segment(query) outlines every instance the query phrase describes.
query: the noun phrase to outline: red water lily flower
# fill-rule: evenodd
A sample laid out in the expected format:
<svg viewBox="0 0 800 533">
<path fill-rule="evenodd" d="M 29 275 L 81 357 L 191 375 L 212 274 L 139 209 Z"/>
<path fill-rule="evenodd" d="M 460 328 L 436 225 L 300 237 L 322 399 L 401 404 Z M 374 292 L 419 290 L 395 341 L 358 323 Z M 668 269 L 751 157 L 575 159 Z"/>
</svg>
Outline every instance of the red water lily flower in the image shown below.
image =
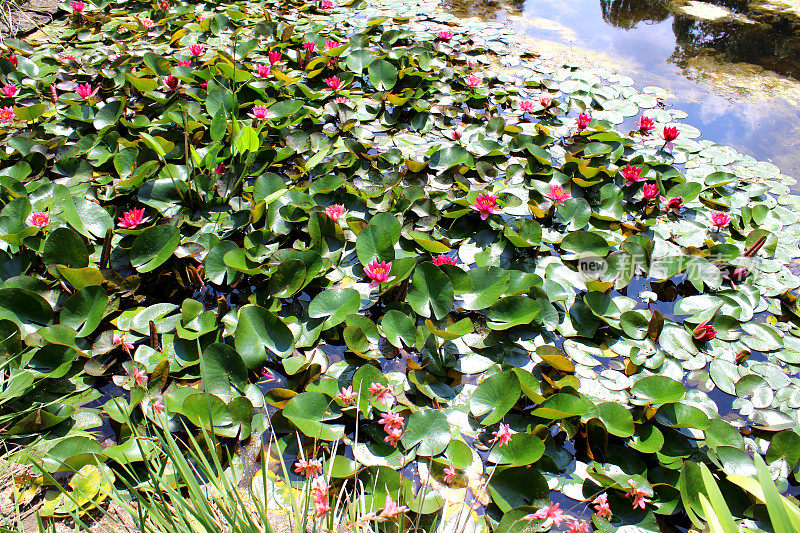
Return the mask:
<svg viewBox="0 0 800 533">
<path fill-rule="evenodd" d="M 9 61 L 15 68 L 18 66 L 18 60 L 16 56 L 10 55 L 11 56 L 6 56 L 5 59 Z"/>
<path fill-rule="evenodd" d="M 630 186 L 637 182 L 646 180 L 641 174 L 643 168 L 627 164 L 621 172 L 621 174 L 626 180 L 625 186 Z"/>
<path fill-rule="evenodd" d="M 35 212 L 30 215 L 29 222 L 30 225 L 38 228 L 42 228 L 48 225 L 50 221 L 49 215 L 45 210 L 40 212 Z"/>
<path fill-rule="evenodd" d="M 344 214 L 345 210 L 344 206 L 341 204 L 334 204 L 325 208 L 324 211 L 329 217 L 335 221 L 338 221 L 340 217 Z"/>
<path fill-rule="evenodd" d="M 644 134 L 648 134 L 655 129 L 655 123 L 653 119 L 647 116 L 643 116 L 635 123 L 640 133 Z"/>
<path fill-rule="evenodd" d="M 552 103 L 552 98 L 544 96 L 541 96 L 539 102 L 540 100 L 540 105 L 545 109 L 550 107 Z"/>
<path fill-rule="evenodd" d="M 258 73 L 259 77 L 263 79 L 268 77 L 271 73 L 271 65 L 259 65 L 258 68 Z"/>
<path fill-rule="evenodd" d="M 336 76 L 332 76 L 323 80 L 327 86 L 329 90 L 334 91 L 338 91 L 342 87 L 343 83 L 341 79 Z"/>
<path fill-rule="evenodd" d="M 526 100 L 524 100 L 519 103 L 519 107 L 521 111 L 525 112 L 529 112 L 533 111 L 534 107 L 534 106 L 533 102 Z"/>
<path fill-rule="evenodd" d="M 74 13 L 79 13 L 77 14 L 83 13 L 86 5 L 85 2 L 81 1 L 73 1 L 71 4 L 72 9 Z"/>
<path fill-rule="evenodd" d="M 457 142 L 461 139 L 463 135 L 463 131 L 457 128 L 452 130 L 451 129 L 450 136 L 452 140 Z"/>
<path fill-rule="evenodd" d="M 335 7 L 335 3 L 331 0 L 321 0 L 320 4 L 323 9 L 331 9 Z"/>
<path fill-rule="evenodd" d="M 544 195 L 548 198 L 552 200 L 554 204 L 563 205 L 565 201 L 572 197 L 568 191 L 563 190 L 561 185 L 551 185 L 549 194 Z"/>
<path fill-rule="evenodd" d="M 252 118 L 260 120 L 266 119 L 267 115 L 267 106 L 254 106 L 252 112 L 248 115 Z"/>
<path fill-rule="evenodd" d="M 188 60 L 181 60 L 177 62 L 177 66 L 182 67 L 191 67 L 191 62 Z"/>
<path fill-rule="evenodd" d="M 456 258 L 447 254 L 441 254 L 432 258 L 433 263 L 438 266 L 443 265 L 456 265 Z"/>
<path fill-rule="evenodd" d="M 220 163 L 216 166 L 215 170 L 215 174 L 218 175 L 223 174 L 227 169 L 226 165 L 222 163 Z"/>
<path fill-rule="evenodd" d="M 577 118 L 576 123 L 577 121 L 577 127 L 578 131 L 582 131 L 588 127 L 592 119 L 590 115 L 585 113 L 581 113 Z"/>
<path fill-rule="evenodd" d="M 118 218 L 118 226 L 128 229 L 133 229 L 149 220 L 149 217 L 145 217 L 145 212 L 144 208 L 133 208 L 128 211 L 124 212 L 122 216 Z"/>
<path fill-rule="evenodd" d="M 713 325 L 708 324 L 707 321 L 699 325 L 693 330 L 692 335 L 694 339 L 700 342 L 704 342 L 708 341 L 712 339 L 716 336 L 716 331 Z"/>
<path fill-rule="evenodd" d="M 718 229 L 725 227 L 730 223 L 732 219 L 731 216 L 726 213 L 722 212 L 714 212 L 711 216 L 712 224 Z"/>
<path fill-rule="evenodd" d="M 15 119 L 15 113 L 12 107 L 5 106 L 7 107 L 0 108 L 0 123 L 13 123 Z"/>
<path fill-rule="evenodd" d="M 663 139 L 665 143 L 669 143 L 675 140 L 679 137 L 679 133 L 677 127 L 673 126 L 672 127 L 668 126 L 664 126 L 663 133 L 658 136 Z"/>
<path fill-rule="evenodd" d="M 13 84 L 8 84 L 0 88 L 0 92 L 5 96 L 8 97 L 15 97 L 18 92 L 18 88 Z"/>
<path fill-rule="evenodd" d="M 198 44 L 194 44 L 189 47 L 190 54 L 191 53 L 194 57 L 200 56 L 204 53 L 205 49 L 203 45 Z"/>
<path fill-rule="evenodd" d="M 379 262 L 374 260 L 367 265 L 368 266 L 364 269 L 366 276 L 372 280 L 369 286 L 372 288 L 378 287 L 381 283 L 386 283 L 395 279 L 395 276 L 389 276 L 392 263 L 383 261 Z"/>
<path fill-rule="evenodd" d="M 659 194 L 659 189 L 657 184 L 647 183 L 643 185 L 643 194 L 645 199 L 650 200 L 656 198 Z"/>
<path fill-rule="evenodd" d="M 454 34 L 451 32 L 442 30 L 437 33 L 437 40 L 440 41 L 444 42 L 448 42 L 453 38 Z"/>
<path fill-rule="evenodd" d="M 181 82 L 178 78 L 173 75 L 170 75 L 165 78 L 164 82 L 167 89 L 174 91 L 180 86 Z"/>
<path fill-rule="evenodd" d="M 311 53 L 315 51 L 316 49 L 316 44 L 310 41 L 307 41 L 302 44 L 303 48 L 307 53 Z"/>
<path fill-rule="evenodd" d="M 465 83 L 471 88 L 476 88 L 480 86 L 482 82 L 482 79 L 476 76 L 469 76 L 465 78 Z"/>
<path fill-rule="evenodd" d="M 268 59 L 271 65 L 274 65 L 281 61 L 282 56 L 282 52 L 272 51 L 268 53 Z"/>
<path fill-rule="evenodd" d="M 325 49 L 328 50 L 334 49 L 338 47 L 339 43 L 336 41 L 330 40 L 326 40 L 325 43 Z"/>
<path fill-rule="evenodd" d="M 169 2 L 166 0 L 161 0 L 158 5 L 159 5 L 160 9 L 167 11 L 169 8 Z"/>
<path fill-rule="evenodd" d="M 680 195 L 676 197 L 670 198 L 667 202 L 667 208 L 673 211 L 677 211 L 683 207 L 683 199 Z"/>
<path fill-rule="evenodd" d="M 478 211 L 482 220 L 486 220 L 489 216 L 498 210 L 497 199 L 496 195 L 490 195 L 484 193 L 477 196 L 472 208 Z"/>
<path fill-rule="evenodd" d="M 86 100 L 87 100 L 95 96 L 99 90 L 99 86 L 93 89 L 91 83 L 85 83 L 85 84 L 77 86 L 76 91 L 77 94 Z"/>
</svg>

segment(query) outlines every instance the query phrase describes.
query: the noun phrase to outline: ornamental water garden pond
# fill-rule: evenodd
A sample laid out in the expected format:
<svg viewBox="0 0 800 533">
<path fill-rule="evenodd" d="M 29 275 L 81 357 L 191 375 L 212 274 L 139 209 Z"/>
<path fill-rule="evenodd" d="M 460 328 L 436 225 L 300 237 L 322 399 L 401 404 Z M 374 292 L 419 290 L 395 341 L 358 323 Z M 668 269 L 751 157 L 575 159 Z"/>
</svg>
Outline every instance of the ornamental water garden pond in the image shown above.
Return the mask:
<svg viewBox="0 0 800 533">
<path fill-rule="evenodd" d="M 707 140 L 661 102 L 666 92 L 593 67 L 563 67 L 539 60 L 521 36 L 495 22 L 454 23 L 434 2 L 358 2 L 148 3 L 117 1 L 63 4 L 61 18 L 26 40 L 6 39 L 2 45 L 0 265 L 0 424 L 4 453 L 3 527 L 21 530 L 31 516 L 88 529 L 93 520 L 150 531 L 681 531 L 800 531 L 800 513 L 794 499 L 800 455 L 800 340 L 797 274 L 800 199 L 776 167 Z"/>
</svg>

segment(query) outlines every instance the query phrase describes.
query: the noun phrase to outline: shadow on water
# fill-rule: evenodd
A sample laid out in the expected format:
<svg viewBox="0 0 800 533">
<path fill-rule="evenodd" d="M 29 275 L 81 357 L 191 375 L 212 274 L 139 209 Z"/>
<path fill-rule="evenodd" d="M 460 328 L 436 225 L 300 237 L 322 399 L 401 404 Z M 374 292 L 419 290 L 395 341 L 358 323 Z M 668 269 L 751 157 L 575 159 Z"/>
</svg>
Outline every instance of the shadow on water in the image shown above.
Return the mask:
<svg viewBox="0 0 800 533">
<path fill-rule="evenodd" d="M 633 77 L 639 89 L 650 84 L 669 89 L 676 97 L 665 102 L 690 114 L 683 121 L 700 129 L 706 139 L 729 145 L 748 155 L 775 163 L 785 174 L 800 175 L 800 156 L 797 149 L 800 120 L 800 13 L 770 11 L 760 0 L 714 0 L 710 2 L 686 0 L 527 0 L 523 2 L 495 3 L 488 0 L 446 0 L 450 11 L 461 17 L 473 16 L 505 22 L 534 39 L 546 56 L 572 63 L 600 64 Z"/>
</svg>

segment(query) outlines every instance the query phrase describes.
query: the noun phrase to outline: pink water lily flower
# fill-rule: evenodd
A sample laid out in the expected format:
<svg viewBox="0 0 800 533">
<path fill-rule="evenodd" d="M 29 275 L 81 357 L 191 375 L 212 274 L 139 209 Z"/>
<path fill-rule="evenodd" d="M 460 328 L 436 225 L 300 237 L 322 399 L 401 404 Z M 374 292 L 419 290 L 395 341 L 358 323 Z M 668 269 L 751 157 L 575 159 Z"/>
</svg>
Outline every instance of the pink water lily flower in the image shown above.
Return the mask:
<svg viewBox="0 0 800 533">
<path fill-rule="evenodd" d="M 321 8 L 326 9 L 331 9 L 335 7 L 335 3 L 331 0 L 321 0 L 320 4 Z"/>
<path fill-rule="evenodd" d="M 311 53 L 315 51 L 316 49 L 316 44 L 310 41 L 307 41 L 302 43 L 303 48 L 307 53 Z"/>
<path fill-rule="evenodd" d="M 276 377 L 273 372 L 269 369 L 265 367 L 260 370 L 260 375 L 263 381 L 268 382 L 275 381 Z"/>
<path fill-rule="evenodd" d="M 340 96 L 333 99 L 333 102 L 341 105 L 348 104 L 350 100 L 346 97 Z"/>
<path fill-rule="evenodd" d="M 216 166 L 215 170 L 215 174 L 218 175 L 223 174 L 227 169 L 226 165 L 222 163 L 220 163 Z"/>
<path fill-rule="evenodd" d="M 13 123 L 15 119 L 15 113 L 12 107 L 8 107 L 0 108 L 0 123 Z"/>
<path fill-rule="evenodd" d="M 139 19 L 139 23 L 144 27 L 148 29 L 150 29 L 154 27 L 154 23 L 151 19 L 147 18 L 141 18 L 143 19 Z"/>
<path fill-rule="evenodd" d="M 711 216 L 712 223 L 718 230 L 722 228 L 727 226 L 732 220 L 731 216 L 726 213 L 722 212 L 714 212 Z"/>
<path fill-rule="evenodd" d="M 122 216 L 118 218 L 118 226 L 128 229 L 133 229 L 149 220 L 149 217 L 145 217 L 145 212 L 144 208 L 133 208 L 128 211 L 124 212 Z"/>
<path fill-rule="evenodd" d="M 270 64 L 274 65 L 281 61 L 282 56 L 282 52 L 272 51 L 268 53 L 268 59 L 270 63 Z"/>
<path fill-rule="evenodd" d="M 645 490 L 636 488 L 636 483 L 633 479 L 629 479 L 628 484 L 630 488 L 629 492 L 626 495 L 626 497 L 633 497 L 632 508 L 635 509 L 640 508 L 645 509 L 646 505 L 652 501 L 645 496 L 648 494 Z"/>
<path fill-rule="evenodd" d="M 552 103 L 552 98 L 546 96 L 542 96 L 541 98 L 540 96 L 540 105 L 545 109 L 550 107 Z"/>
<path fill-rule="evenodd" d="M 438 266 L 445 265 L 456 265 L 456 258 L 447 254 L 441 254 L 432 258 L 433 263 Z"/>
<path fill-rule="evenodd" d="M 258 68 L 258 74 L 260 78 L 264 79 L 268 77 L 271 73 L 271 65 L 259 65 Z"/>
<path fill-rule="evenodd" d="M 570 192 L 563 190 L 561 185 L 551 185 L 549 194 L 544 195 L 548 198 L 555 204 L 564 205 L 564 202 L 571 197 Z"/>
<path fill-rule="evenodd" d="M 642 168 L 628 164 L 622 169 L 621 174 L 626 180 L 625 186 L 630 186 L 637 182 L 646 180 L 642 175 L 641 177 Z"/>
<path fill-rule="evenodd" d="M 393 403 L 394 397 L 391 388 L 382 385 L 378 383 L 372 382 L 368 390 L 372 394 L 372 398 L 382 403 L 389 404 Z"/>
<path fill-rule="evenodd" d="M 262 120 L 267 118 L 268 110 L 267 106 L 254 106 L 251 113 L 249 115 L 250 117 L 255 119 Z"/>
<path fill-rule="evenodd" d="M 608 493 L 603 493 L 593 500 L 594 508 L 598 517 L 603 518 L 610 519 L 612 516 L 612 512 L 607 501 L 608 497 Z"/>
<path fill-rule="evenodd" d="M 388 430 L 395 429 L 402 429 L 404 425 L 404 418 L 399 413 L 393 412 L 387 413 L 382 413 L 379 422 L 380 425 L 384 425 L 384 429 L 388 432 Z"/>
<path fill-rule="evenodd" d="M 577 128 L 579 132 L 582 131 L 588 127 L 592 119 L 590 115 L 585 113 L 581 113 L 577 118 Z"/>
<path fill-rule="evenodd" d="M 76 57 L 71 55 L 66 55 L 61 58 L 62 63 L 66 64 L 77 61 L 76 60 Z"/>
<path fill-rule="evenodd" d="M 482 79 L 476 76 L 469 76 L 465 78 L 465 83 L 471 88 L 476 88 L 480 86 L 482 82 Z"/>
<path fill-rule="evenodd" d="M 190 67 L 192 66 L 190 61 L 188 60 L 181 60 L 177 62 L 177 66 L 182 67 Z"/>
<path fill-rule="evenodd" d="M 353 391 L 352 386 L 348 386 L 347 388 L 342 387 L 340 391 L 336 397 L 346 405 L 354 405 L 357 397 L 357 393 Z"/>
<path fill-rule="evenodd" d="M 403 429 L 388 429 L 386 438 L 385 436 L 383 441 L 395 447 L 401 439 L 403 434 Z"/>
<path fill-rule="evenodd" d="M 457 472 L 452 463 L 444 470 L 445 474 L 444 478 L 444 482 L 449 484 L 456 476 Z"/>
<path fill-rule="evenodd" d="M 452 140 L 457 142 L 460 141 L 463 136 L 463 131 L 459 129 L 452 129 L 450 133 Z"/>
<path fill-rule="evenodd" d="M 364 270 L 368 278 L 372 280 L 369 286 L 372 288 L 378 287 L 382 283 L 386 283 L 395 279 L 395 276 L 389 276 L 392 263 L 383 261 L 379 262 L 374 260 L 367 265 L 367 266 Z"/>
<path fill-rule="evenodd" d="M 555 526 L 559 527 L 566 517 L 561 509 L 559 509 L 560 504 L 557 503 L 553 505 L 544 507 L 532 514 L 527 515 L 523 518 L 528 520 L 539 519 L 551 519 Z"/>
<path fill-rule="evenodd" d="M 167 89 L 173 91 L 179 87 L 181 83 L 180 79 L 173 75 L 170 75 L 165 78 L 164 82 Z"/>
<path fill-rule="evenodd" d="M 523 100 L 519 103 L 519 107 L 521 111 L 526 112 L 532 112 L 534 108 L 534 103 L 531 101 L 527 100 Z"/>
<path fill-rule="evenodd" d="M 342 87 L 343 83 L 341 79 L 336 76 L 332 76 L 323 80 L 327 86 L 329 90 L 334 91 L 338 91 Z"/>
<path fill-rule="evenodd" d="M 478 211 L 482 220 L 486 220 L 489 216 L 498 210 L 497 199 L 496 195 L 491 195 L 483 193 L 477 196 L 472 208 Z"/>
<path fill-rule="evenodd" d="M 398 516 L 404 513 L 409 510 L 407 506 L 399 506 L 387 493 L 385 500 L 384 507 L 379 516 L 383 518 L 390 518 Z"/>
<path fill-rule="evenodd" d="M 96 88 L 92 89 L 92 85 L 90 83 L 86 83 L 82 85 L 78 85 L 76 89 L 76 93 L 84 99 L 87 100 L 95 96 L 99 90 L 99 86 Z"/>
<path fill-rule="evenodd" d="M 194 44 L 189 47 L 190 54 L 191 53 L 194 57 L 200 56 L 204 53 L 205 49 L 203 45 L 198 44 Z"/>
<path fill-rule="evenodd" d="M 326 40 L 325 43 L 325 49 L 328 50 L 334 49 L 338 47 L 339 45 L 340 44 L 336 41 L 332 40 Z"/>
<path fill-rule="evenodd" d="M 30 225 L 38 228 L 42 228 L 48 225 L 50 220 L 49 215 L 45 210 L 40 212 L 35 212 L 30 215 L 29 220 Z"/>
<path fill-rule="evenodd" d="M 667 208 L 673 211 L 677 211 L 683 207 L 683 199 L 680 195 L 676 197 L 670 198 L 667 202 Z"/>
<path fill-rule="evenodd" d="M 165 411 L 165 406 L 164 406 L 161 398 L 158 398 L 156 401 L 151 404 L 152 409 L 155 415 L 156 414 L 160 414 Z"/>
<path fill-rule="evenodd" d="M 584 520 L 571 519 L 567 523 L 567 533 L 590 533 L 591 530 L 589 524 Z"/>
<path fill-rule="evenodd" d="M 509 424 L 500 423 L 498 431 L 491 433 L 494 437 L 491 442 L 495 443 L 499 446 L 503 446 L 507 445 L 510 441 L 512 435 L 515 434 L 515 431 L 511 430 Z"/>
<path fill-rule="evenodd" d="M 334 204 L 325 208 L 324 211 L 333 221 L 338 221 L 340 217 L 344 214 L 345 210 L 344 206 L 341 204 Z"/>
<path fill-rule="evenodd" d="M 13 84 L 8 84 L 0 88 L 0 92 L 5 96 L 10 98 L 16 96 L 18 92 L 18 88 Z"/>
<path fill-rule="evenodd" d="M 322 474 L 322 463 L 320 459 L 315 459 L 307 460 L 301 457 L 295 464 L 294 472 L 309 477 L 313 478 Z"/>
<path fill-rule="evenodd" d="M 642 193 L 643 192 L 644 199 L 651 200 L 659 196 L 659 189 L 657 184 L 647 183 L 643 185 Z"/>
<path fill-rule="evenodd" d="M 643 116 L 635 123 L 640 133 L 645 134 L 650 134 L 655 128 L 655 123 L 653 119 L 647 116 Z"/>
<path fill-rule="evenodd" d="M 714 326 L 705 322 L 696 327 L 693 331 L 692 335 L 694 339 L 700 342 L 706 342 L 716 337 L 716 331 Z"/>
<path fill-rule="evenodd" d="M 453 38 L 454 34 L 451 32 L 442 30 L 437 33 L 437 40 L 440 41 L 444 42 L 448 42 Z"/>
<path fill-rule="evenodd" d="M 78 13 L 79 14 L 84 12 L 86 4 L 82 1 L 73 1 L 71 4 L 72 9 L 74 13 Z"/>
<path fill-rule="evenodd" d="M 169 8 L 169 4 L 168 0 L 161 0 L 158 5 L 162 10 L 167 11 Z"/>
<path fill-rule="evenodd" d="M 130 355 L 130 351 L 134 349 L 134 343 L 130 341 L 126 341 L 124 334 L 119 336 L 115 335 L 111 338 L 114 345 L 118 345 L 122 347 L 123 351 L 128 355 Z"/>
<path fill-rule="evenodd" d="M 146 372 L 139 370 L 139 368 L 134 365 L 131 371 L 131 376 L 134 380 L 134 386 L 138 387 L 139 386 L 147 382 L 147 376 Z"/>
</svg>

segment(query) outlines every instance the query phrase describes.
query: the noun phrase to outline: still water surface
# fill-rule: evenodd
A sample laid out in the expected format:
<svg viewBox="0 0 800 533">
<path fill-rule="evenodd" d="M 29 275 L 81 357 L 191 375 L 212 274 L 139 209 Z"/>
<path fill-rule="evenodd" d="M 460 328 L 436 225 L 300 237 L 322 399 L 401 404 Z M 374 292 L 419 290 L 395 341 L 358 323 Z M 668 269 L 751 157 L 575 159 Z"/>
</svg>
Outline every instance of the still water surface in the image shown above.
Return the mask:
<svg viewBox="0 0 800 533">
<path fill-rule="evenodd" d="M 665 87 L 677 96 L 666 103 L 690 114 L 684 121 L 700 129 L 706 139 L 732 146 L 741 152 L 777 164 L 785 174 L 800 177 L 800 15 L 796 20 L 784 14 L 752 13 L 754 1 L 716 0 L 711 4 L 691 3 L 729 13 L 723 20 L 707 21 L 682 13 L 679 3 L 662 0 L 529 0 L 500 3 L 490 0 L 450 0 L 449 8 L 455 15 L 503 21 L 538 41 L 545 56 L 613 68 L 635 78 L 638 89 L 650 85 Z"/>
</svg>

